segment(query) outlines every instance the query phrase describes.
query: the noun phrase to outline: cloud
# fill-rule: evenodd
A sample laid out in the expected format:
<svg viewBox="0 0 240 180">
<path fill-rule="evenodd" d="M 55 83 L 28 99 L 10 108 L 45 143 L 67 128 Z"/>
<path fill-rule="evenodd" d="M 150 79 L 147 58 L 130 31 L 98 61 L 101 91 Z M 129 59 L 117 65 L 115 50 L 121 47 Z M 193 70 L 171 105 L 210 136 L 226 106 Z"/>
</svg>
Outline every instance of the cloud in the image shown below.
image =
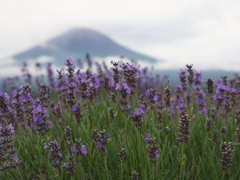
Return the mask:
<svg viewBox="0 0 240 180">
<path fill-rule="evenodd" d="M 19 67 L 15 66 L 8 66 L 6 67 L 0 67 L 0 77 L 8 77 L 17 76 L 21 74 L 21 69 Z"/>
<path fill-rule="evenodd" d="M 49 56 L 41 56 L 35 59 L 30 59 L 26 61 L 33 65 L 35 65 L 37 63 L 51 63 L 55 61 L 56 60 L 55 57 Z"/>
<path fill-rule="evenodd" d="M 0 67 L 8 66 L 9 65 L 13 65 L 11 64 L 15 62 L 15 59 L 11 58 L 7 57 L 9 58 L 1 58 L 0 63 Z"/>
<path fill-rule="evenodd" d="M 121 44 L 130 48 L 160 59 L 165 59 L 167 63 L 160 65 L 163 67 L 180 67 L 184 66 L 186 62 L 192 63 L 201 68 L 215 68 L 236 69 L 240 64 L 238 63 L 240 48 L 240 1 L 236 0 L 227 1 L 223 0 L 214 1 L 202 0 L 193 1 L 189 0 L 178 1 L 174 0 L 167 1 L 163 0 L 155 1 L 156 0 L 141 1 L 133 0 L 129 1 L 125 0 L 118 1 L 106 0 L 84 0 L 80 1 L 74 0 L 55 0 L 49 1 L 45 0 L 39 1 L 25 0 L 19 1 L 15 0 L 9 1 L 1 1 L 0 12 L 1 30 L 0 37 L 1 41 L 0 48 L 0 57 L 11 55 L 24 50 L 41 43 L 76 26 L 93 28 L 102 32 L 108 35 Z"/>
</svg>

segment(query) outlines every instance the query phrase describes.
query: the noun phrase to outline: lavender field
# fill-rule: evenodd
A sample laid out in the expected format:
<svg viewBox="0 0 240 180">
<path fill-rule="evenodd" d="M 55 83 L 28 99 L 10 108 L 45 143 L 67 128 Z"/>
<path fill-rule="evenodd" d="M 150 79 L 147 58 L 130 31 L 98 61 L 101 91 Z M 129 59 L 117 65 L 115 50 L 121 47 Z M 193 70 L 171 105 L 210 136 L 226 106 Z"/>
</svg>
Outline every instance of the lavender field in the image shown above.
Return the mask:
<svg viewBox="0 0 240 180">
<path fill-rule="evenodd" d="M 194 69 L 193 65 L 187 65 L 179 71 L 179 83 L 171 87 L 166 77 L 157 76 L 151 77 L 147 68 L 142 69 L 135 63 L 126 63 L 111 61 L 113 67 L 109 68 L 104 64 L 92 64 L 88 58 L 88 68 L 84 72 L 73 59 L 67 59 L 62 70 L 52 71 L 50 64 L 47 69 L 48 76 L 44 78 L 31 76 L 28 72 L 26 64 L 22 69 L 23 73 L 22 77 L 4 79 L 0 98 L 0 179 L 87 179 L 110 179 L 131 180 L 144 179 L 240 179 L 240 142 L 240 77 L 236 75 L 231 79 L 225 76 L 219 77 L 219 82 L 211 79 L 202 79 L 202 73 Z M 98 71 L 92 70 L 94 65 Z M 57 78 L 53 75 L 57 73 Z"/>
</svg>

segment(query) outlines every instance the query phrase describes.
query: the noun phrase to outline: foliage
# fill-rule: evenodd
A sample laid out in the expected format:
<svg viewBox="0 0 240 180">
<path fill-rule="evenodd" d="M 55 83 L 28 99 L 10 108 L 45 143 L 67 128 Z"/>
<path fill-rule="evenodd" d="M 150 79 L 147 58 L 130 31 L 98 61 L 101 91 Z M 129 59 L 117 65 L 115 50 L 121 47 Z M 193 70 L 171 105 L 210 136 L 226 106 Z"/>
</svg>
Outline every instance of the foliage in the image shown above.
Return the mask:
<svg viewBox="0 0 240 180">
<path fill-rule="evenodd" d="M 226 81 L 226 77 L 215 85 L 211 79 L 206 80 L 205 89 L 203 87 L 202 74 L 192 69 L 192 65 L 186 65 L 187 69 L 182 69 L 179 74 L 180 84 L 172 91 L 165 80 L 160 80 L 159 77 L 153 78 L 147 76 L 146 70 L 141 70 L 135 65 L 112 62 L 113 66 L 112 70 L 104 69 L 98 63 L 98 72 L 94 73 L 90 68 L 85 72 L 77 71 L 72 60 L 68 59 L 65 64 L 67 69 L 67 74 L 60 72 L 57 82 L 53 83 L 52 72 L 50 79 L 51 87 L 39 84 L 39 95 L 34 95 L 30 86 L 26 85 L 16 89 L 11 93 L 0 92 L 0 154 L 1 166 L 0 179 L 121 179 L 240 179 L 240 168 L 238 164 L 240 160 L 240 151 L 239 147 L 240 135 L 239 128 L 240 124 L 239 77 Z"/>
</svg>

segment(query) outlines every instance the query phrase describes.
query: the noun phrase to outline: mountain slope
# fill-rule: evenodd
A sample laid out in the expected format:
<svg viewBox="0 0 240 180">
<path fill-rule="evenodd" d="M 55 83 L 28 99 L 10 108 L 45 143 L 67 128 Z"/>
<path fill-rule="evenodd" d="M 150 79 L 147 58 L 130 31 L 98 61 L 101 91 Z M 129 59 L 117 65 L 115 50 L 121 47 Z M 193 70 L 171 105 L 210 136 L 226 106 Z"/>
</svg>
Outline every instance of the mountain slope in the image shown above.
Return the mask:
<svg viewBox="0 0 240 180">
<path fill-rule="evenodd" d="M 96 31 L 84 28 L 77 28 L 69 31 L 54 38 L 50 40 L 43 46 L 37 46 L 30 49 L 24 52 L 18 54 L 13 57 L 21 62 L 30 59 L 35 59 L 41 56 L 52 56 L 57 60 L 57 64 L 62 64 L 62 61 L 65 61 L 68 57 L 75 58 L 84 58 L 87 52 L 92 57 L 101 57 L 103 58 L 109 56 L 123 56 L 131 59 L 147 61 L 152 63 L 158 61 L 151 57 L 132 51 L 118 44 L 106 36 Z"/>
</svg>

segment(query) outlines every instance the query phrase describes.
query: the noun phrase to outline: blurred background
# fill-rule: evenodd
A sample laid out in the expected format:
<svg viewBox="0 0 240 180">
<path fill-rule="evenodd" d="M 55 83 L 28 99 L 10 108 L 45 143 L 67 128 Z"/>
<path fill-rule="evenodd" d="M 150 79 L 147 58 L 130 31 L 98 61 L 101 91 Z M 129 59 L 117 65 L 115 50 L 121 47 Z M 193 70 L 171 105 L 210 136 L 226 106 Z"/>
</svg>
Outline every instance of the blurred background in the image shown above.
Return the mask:
<svg viewBox="0 0 240 180">
<path fill-rule="evenodd" d="M 240 72 L 240 0 L 214 0 L 210 1 L 206 0 L 197 0 L 193 1 L 189 0 L 129 0 L 114 1 L 112 0 L 40 0 L 0 0 L 0 76 L 12 75 L 17 69 L 18 65 L 24 61 L 31 62 L 41 62 L 46 63 L 50 62 L 54 65 L 59 66 L 69 57 L 78 58 L 82 58 L 83 54 L 88 53 L 95 59 L 104 58 L 108 61 L 113 60 L 117 61 L 121 55 L 127 58 L 138 60 L 142 66 L 148 65 L 149 67 L 154 66 L 154 70 L 160 70 L 164 72 L 167 70 L 178 70 L 185 67 L 186 64 L 193 64 L 195 69 L 210 72 Z M 101 50 L 100 46 L 109 47 Z M 111 54 L 109 50 L 114 46 Z M 87 47 L 83 47 L 84 43 Z"/>
</svg>

